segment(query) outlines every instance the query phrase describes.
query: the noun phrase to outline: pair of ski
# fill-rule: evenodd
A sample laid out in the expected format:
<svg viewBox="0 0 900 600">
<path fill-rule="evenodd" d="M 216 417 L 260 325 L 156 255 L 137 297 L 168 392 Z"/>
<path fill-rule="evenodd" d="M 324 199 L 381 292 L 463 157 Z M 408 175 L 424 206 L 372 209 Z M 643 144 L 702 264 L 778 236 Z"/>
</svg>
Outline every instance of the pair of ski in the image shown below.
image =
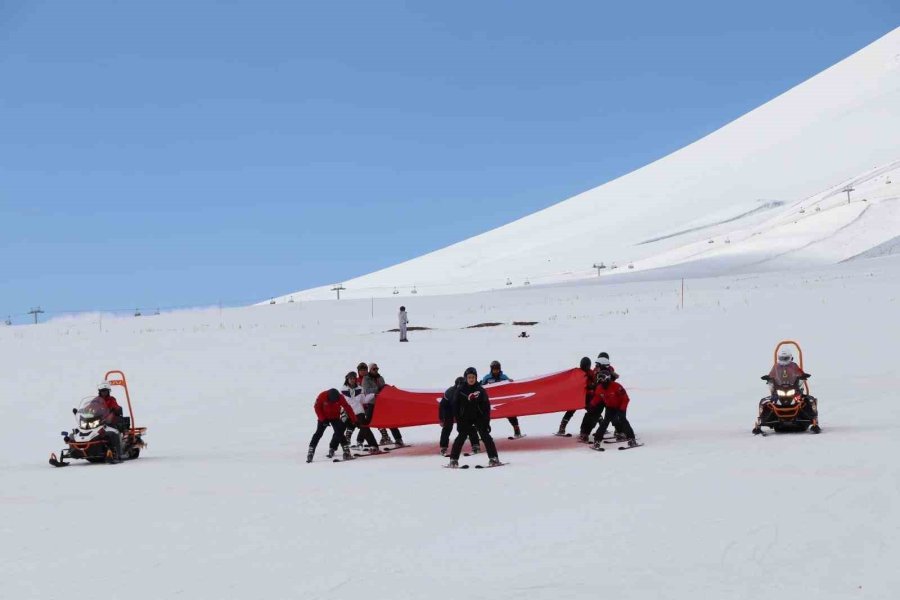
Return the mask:
<svg viewBox="0 0 900 600">
<path fill-rule="evenodd" d="M 369 456 L 377 456 L 386 454 L 410 447 L 410 444 L 405 444 L 402 446 L 397 446 L 390 448 L 383 448 L 378 451 L 362 449 L 357 453 L 353 453 L 351 457 L 346 459 L 344 458 L 333 458 L 331 462 L 343 462 Z"/>
<path fill-rule="evenodd" d="M 501 463 L 493 465 L 475 465 L 474 469 L 484 469 L 500 467 L 508 465 L 510 463 Z M 470 465 L 466 464 L 464 465 L 460 465 L 454 468 L 456 469 L 469 469 Z M 447 469 L 453 468 L 449 464 L 442 467 Z"/>
</svg>

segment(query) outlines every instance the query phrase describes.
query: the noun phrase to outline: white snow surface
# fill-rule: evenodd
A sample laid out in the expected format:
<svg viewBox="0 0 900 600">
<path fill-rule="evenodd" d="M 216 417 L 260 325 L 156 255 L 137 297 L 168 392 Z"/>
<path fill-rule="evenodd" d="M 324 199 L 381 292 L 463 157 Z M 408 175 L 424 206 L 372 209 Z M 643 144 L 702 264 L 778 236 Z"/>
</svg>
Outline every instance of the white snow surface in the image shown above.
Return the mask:
<svg viewBox="0 0 900 600">
<path fill-rule="evenodd" d="M 383 270 L 342 282 L 342 298 L 360 298 L 458 293 L 578 280 L 598 276 L 593 264 L 602 262 L 609 268 L 601 275 L 614 277 L 659 278 L 747 272 L 826 265 L 851 258 L 877 247 L 886 252 L 896 245 L 880 245 L 900 235 L 900 217 L 896 208 L 900 177 L 900 27 L 851 56 L 711 134 L 636 171 L 499 228 Z M 334 298 L 333 284 L 274 297 L 274 302 Z M 849 209 L 842 189 L 849 183 L 854 185 Z"/>
<path fill-rule="evenodd" d="M 396 341 L 396 299 L 346 300 L 182 312 L 141 318 L 82 317 L 0 329 L 0 397 L 4 426 L 0 441 L 0 598 L 70 598 L 87 589 L 134 599 L 330 598 L 451 599 L 667 598 L 793 599 L 895 599 L 900 591 L 900 405 L 895 398 L 900 379 L 892 350 L 899 337 L 900 257 L 888 256 L 789 274 L 768 273 L 687 280 L 682 310 L 679 284 L 669 281 L 543 286 L 458 296 L 406 298 L 411 324 L 434 329 L 410 332 L 410 344 Z M 482 371 L 496 358 L 514 379 L 567 368 L 607 350 L 633 400 L 628 413 L 644 448 L 596 453 L 570 439 L 553 437 L 560 414 L 521 418 L 527 438 L 509 442 L 507 421 L 494 422 L 503 469 L 456 471 L 441 469 L 436 426 L 408 428 L 404 437 L 414 448 L 337 465 L 325 459 L 327 433 L 312 465 L 303 460 L 315 422 L 312 400 L 361 360 L 378 361 L 388 381 L 404 388 L 443 389 L 470 364 Z M 148 448 L 139 460 L 114 466 L 79 463 L 62 470 L 47 466 L 46 456 L 62 447 L 58 432 L 71 426 L 70 408 L 110 369 L 123 369 L 130 381 L 137 423 L 148 427 Z M 823 434 L 784 434 L 758 438 L 750 434 L 775 343 L 786 337 L 800 341 L 821 414 Z M 487 320 L 507 323 L 495 328 L 465 329 Z M 511 326 L 513 320 L 539 321 L 534 327 Z M 484 454 L 462 462 L 486 463 Z"/>
</svg>

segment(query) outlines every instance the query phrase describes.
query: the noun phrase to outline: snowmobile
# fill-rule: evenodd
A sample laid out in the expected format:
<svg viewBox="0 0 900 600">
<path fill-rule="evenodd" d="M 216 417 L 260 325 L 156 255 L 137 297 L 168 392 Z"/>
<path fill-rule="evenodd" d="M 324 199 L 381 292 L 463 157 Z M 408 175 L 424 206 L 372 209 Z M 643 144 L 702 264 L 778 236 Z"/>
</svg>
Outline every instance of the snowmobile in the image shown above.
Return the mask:
<svg viewBox="0 0 900 600">
<path fill-rule="evenodd" d="M 79 408 L 71 409 L 76 419 L 76 427 L 69 431 L 62 431 L 61 434 L 68 447 L 61 449 L 59 456 L 52 452 L 48 463 L 56 467 L 64 467 L 72 464 L 64 459 L 83 459 L 93 463 L 107 462 L 113 459 L 113 452 L 106 430 L 113 427 L 120 433 L 122 440 L 121 460 L 136 459 L 140 456 L 141 450 L 146 447 L 143 437 L 148 428 L 135 426 L 132 406 L 125 376 L 121 371 L 108 371 L 104 379 L 111 385 L 124 388 L 128 411 L 128 416 L 119 416 L 109 425 L 110 415 L 103 400 L 96 397 L 85 398 Z"/>
<path fill-rule="evenodd" d="M 816 403 L 816 399 L 810 395 L 809 390 L 808 376 L 804 375 L 792 384 L 777 384 L 773 382 L 773 390 L 771 395 L 760 400 L 760 413 L 757 428 L 768 427 L 777 432 L 804 432 L 814 425 L 813 430 L 818 432 Z M 789 340 L 783 340 L 776 346 L 774 354 L 776 361 L 781 347 L 790 345 L 796 348 L 799 361 L 798 365 L 803 372 L 803 357 L 802 350 L 796 342 Z"/>
</svg>

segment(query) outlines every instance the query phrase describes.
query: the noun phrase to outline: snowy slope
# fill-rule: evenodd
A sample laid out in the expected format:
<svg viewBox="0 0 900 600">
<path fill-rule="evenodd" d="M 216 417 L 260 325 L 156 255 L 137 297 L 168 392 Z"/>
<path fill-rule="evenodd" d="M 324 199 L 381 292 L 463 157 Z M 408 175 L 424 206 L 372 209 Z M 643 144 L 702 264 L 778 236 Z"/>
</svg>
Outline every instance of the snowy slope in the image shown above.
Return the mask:
<svg viewBox="0 0 900 600">
<path fill-rule="evenodd" d="M 0 598 L 71 598 L 70 590 L 98 588 L 136 600 L 184 597 L 193 599 L 362 597 L 403 599 L 697 598 L 895 598 L 900 585 L 900 465 L 900 407 L 893 395 L 900 381 L 892 349 L 899 335 L 900 257 L 886 257 L 792 275 L 760 274 L 687 281 L 684 310 L 675 283 L 660 281 L 518 289 L 451 297 L 406 298 L 412 324 L 434 329 L 411 333 L 409 345 L 395 341 L 395 299 L 285 304 L 219 311 L 206 310 L 124 319 L 90 317 L 0 329 L 0 404 L 5 423 L 0 441 Z M 597 453 L 552 435 L 560 415 L 522 418 L 528 438 L 510 443 L 506 421 L 494 423 L 502 458 L 512 464 L 490 472 L 441 470 L 436 427 L 408 429 L 405 438 L 417 446 L 388 456 L 335 465 L 324 459 L 324 442 L 313 464 L 302 459 L 315 423 L 311 406 L 316 392 L 334 385 L 360 360 L 378 360 L 389 382 L 408 388 L 443 388 L 470 363 L 482 370 L 496 357 L 513 378 L 568 368 L 607 349 L 632 396 L 629 416 L 646 447 L 626 452 Z M 147 452 L 138 461 L 117 466 L 48 467 L 45 456 L 60 447 L 58 431 L 71 426 L 68 410 L 110 367 L 123 369 L 131 382 L 138 422 L 149 427 Z M 755 437 L 749 434 L 775 342 L 786 337 L 802 341 L 825 433 Z M 522 326 L 464 329 L 479 322 L 537 320 L 528 339 L 516 338 Z"/>
<path fill-rule="evenodd" d="M 586 278 L 596 274 L 593 263 L 634 265 L 634 270 L 682 266 L 678 272 L 698 273 L 694 243 L 718 234 L 755 232 L 762 221 L 776 226 L 795 214 L 798 204 L 849 178 L 867 177 L 876 166 L 895 171 L 900 157 L 900 29 L 895 30 L 857 53 L 695 143 L 627 175 L 497 229 L 384 270 L 343 282 L 345 298 L 365 298 L 395 295 L 432 294 L 485 290 Z M 801 233 L 815 248 L 802 252 L 773 227 L 752 243 L 735 246 L 701 266 L 706 274 L 728 272 L 733 263 L 738 271 L 764 261 L 766 268 L 828 263 L 846 258 L 849 251 L 860 253 L 900 234 L 900 225 L 892 208 L 884 206 L 854 228 L 852 243 L 844 233 L 832 244 L 828 240 L 856 216 L 853 211 L 839 210 L 808 223 L 814 230 Z M 331 285 L 281 296 L 275 301 L 334 298 Z M 788 260 L 762 246 L 772 237 L 779 239 L 782 254 L 791 253 Z M 874 236 L 863 224 L 880 223 L 881 227 Z"/>
</svg>

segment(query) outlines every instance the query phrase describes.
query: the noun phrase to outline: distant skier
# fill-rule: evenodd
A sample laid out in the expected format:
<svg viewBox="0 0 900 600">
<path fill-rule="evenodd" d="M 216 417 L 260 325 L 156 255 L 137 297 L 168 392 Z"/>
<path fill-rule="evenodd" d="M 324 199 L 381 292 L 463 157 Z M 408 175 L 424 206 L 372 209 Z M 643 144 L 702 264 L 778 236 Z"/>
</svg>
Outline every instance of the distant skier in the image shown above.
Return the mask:
<svg viewBox="0 0 900 600">
<path fill-rule="evenodd" d="M 401 306 L 399 310 L 398 318 L 399 324 L 400 338 L 399 342 L 408 342 L 407 335 L 408 317 L 405 306 Z"/>
<path fill-rule="evenodd" d="M 478 381 L 477 372 L 474 367 L 470 367 L 465 370 L 463 383 L 456 388 L 455 415 L 458 429 L 458 433 L 451 450 L 451 460 L 447 467 L 458 468 L 458 460 L 465 441 L 470 435 L 472 430 L 476 430 L 484 442 L 489 459 L 489 466 L 496 466 L 500 464 L 496 447 L 490 433 L 490 414 L 491 408 L 488 393 Z"/>
<path fill-rule="evenodd" d="M 501 365 L 496 359 L 490 363 L 490 371 L 481 381 L 481 385 L 485 385 L 507 381 L 512 382 L 513 380 L 506 375 L 502 370 Z M 512 426 L 514 431 L 514 437 L 519 438 L 524 437 L 520 429 L 519 422 L 517 417 L 508 417 L 508 420 Z"/>
<path fill-rule="evenodd" d="M 356 423 L 350 420 L 350 415 L 345 412 L 344 419 L 346 428 L 345 435 L 345 441 L 349 444 L 354 429 L 358 426 L 363 440 L 367 442 L 374 452 L 380 452 L 376 439 L 368 426 L 369 421 L 367 417 L 363 400 L 364 395 L 361 387 L 358 382 L 357 373 L 353 371 L 346 373 L 344 385 L 341 392 L 347 402 L 352 408 Z"/>
<path fill-rule="evenodd" d="M 626 416 L 626 411 L 630 400 L 626 391 L 621 385 L 613 380 L 613 372 L 603 371 L 598 373 L 597 384 L 591 403 L 591 407 L 595 408 L 602 404 L 605 408 L 605 415 L 594 438 L 595 449 L 601 447 L 602 439 L 610 423 L 614 424 L 625 434 L 629 448 L 638 445 L 635 439 L 635 434 Z"/>
<path fill-rule="evenodd" d="M 333 457 L 339 444 L 343 447 L 343 456 L 345 460 L 351 458 L 350 451 L 344 437 L 344 425 L 341 419 L 341 408 L 345 411 L 351 422 L 355 423 L 355 415 L 352 408 L 337 389 L 332 388 L 322 392 L 317 396 L 314 407 L 317 418 L 317 428 L 311 439 L 307 457 L 307 463 L 312 462 L 316 447 L 325 431 L 330 425 L 334 430 L 329 446 L 328 458 Z"/>
<path fill-rule="evenodd" d="M 591 365 L 591 359 L 583 356 L 578 367 L 585 373 L 585 409 L 586 413 L 583 419 L 581 429 L 583 430 L 588 419 L 590 407 L 590 400 L 592 396 L 595 385 L 595 372 Z M 555 435 L 562 436 L 566 435 L 566 429 L 567 425 L 576 411 L 571 409 L 563 414 L 558 431 Z"/>
<path fill-rule="evenodd" d="M 442 428 L 439 442 L 441 455 L 446 456 L 448 452 L 450 434 L 456 421 L 455 414 L 455 405 L 458 388 L 464 383 L 464 377 L 457 377 L 453 386 L 447 389 L 440 401 L 439 406 L 439 418 Z M 480 449 L 477 430 L 472 429 L 469 438 L 471 445 L 473 454 L 479 453 Z"/>
</svg>

